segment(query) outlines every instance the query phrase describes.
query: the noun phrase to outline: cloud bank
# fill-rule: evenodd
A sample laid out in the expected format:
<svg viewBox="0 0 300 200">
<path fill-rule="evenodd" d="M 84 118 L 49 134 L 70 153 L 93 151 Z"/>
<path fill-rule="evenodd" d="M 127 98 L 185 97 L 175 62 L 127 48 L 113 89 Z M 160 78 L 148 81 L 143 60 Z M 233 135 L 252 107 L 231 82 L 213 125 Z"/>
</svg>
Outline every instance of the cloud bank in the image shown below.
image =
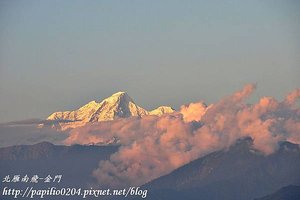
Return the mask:
<svg viewBox="0 0 300 200">
<path fill-rule="evenodd" d="M 47 141 L 56 144 L 63 144 L 63 142 L 68 136 L 68 132 L 64 131 L 58 131 L 53 128 L 49 126 L 40 127 L 38 126 L 42 123 L 46 124 L 51 122 L 47 121 L 38 119 L 30 119 L 28 120 L 19 121 L 4 123 L 0 124 L 0 147 L 4 147 L 16 145 L 28 145 L 35 144 L 41 142 Z"/>
<path fill-rule="evenodd" d="M 300 110 L 296 105 L 296 101 L 300 96 L 300 89 L 296 90 L 287 95 L 285 99 L 281 102 L 271 97 L 264 97 L 254 104 L 246 104 L 245 99 L 250 96 L 255 89 L 255 85 L 250 85 L 245 86 L 242 90 L 222 99 L 213 105 L 207 106 L 201 102 L 182 106 L 180 111 L 175 113 L 164 115 L 160 117 L 154 116 L 146 116 L 142 118 L 132 118 L 89 124 L 83 127 L 73 129 L 69 137 L 65 140 L 65 144 L 81 143 L 81 144 L 105 142 L 114 137 L 118 138 L 121 142 L 121 146 L 118 152 L 112 155 L 109 160 L 101 161 L 98 169 L 95 170 L 93 174 L 98 179 L 100 184 L 110 186 L 140 185 L 160 176 L 166 174 L 179 167 L 191 161 L 214 151 L 226 148 L 233 144 L 238 139 L 246 137 L 252 137 L 254 144 L 254 148 L 267 155 L 273 153 L 278 147 L 278 142 L 284 140 L 296 143 L 300 143 Z"/>
</svg>

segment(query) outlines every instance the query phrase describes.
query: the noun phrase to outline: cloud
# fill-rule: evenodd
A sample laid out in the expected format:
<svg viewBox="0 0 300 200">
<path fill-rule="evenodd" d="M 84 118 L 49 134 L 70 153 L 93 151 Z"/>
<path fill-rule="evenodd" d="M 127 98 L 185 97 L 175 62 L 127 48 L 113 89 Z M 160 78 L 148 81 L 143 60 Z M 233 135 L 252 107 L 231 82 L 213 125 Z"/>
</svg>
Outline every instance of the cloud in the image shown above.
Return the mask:
<svg viewBox="0 0 300 200">
<path fill-rule="evenodd" d="M 203 103 L 194 103 L 181 107 L 180 112 L 164 115 L 160 117 L 154 116 L 146 116 L 142 118 L 132 118 L 89 124 L 83 127 L 73 129 L 68 137 L 64 142 L 68 144 L 79 143 L 85 144 L 88 143 L 97 143 L 106 141 L 113 137 L 119 138 L 121 142 L 121 146 L 118 152 L 112 155 L 109 160 L 101 161 L 98 169 L 95 170 L 93 174 L 99 180 L 99 184 L 113 186 L 136 185 L 140 185 L 160 176 L 166 174 L 179 167 L 191 161 L 214 151 L 227 148 L 234 143 L 238 139 L 248 137 L 252 138 L 256 149 L 267 155 L 273 153 L 278 147 L 278 142 L 284 140 L 299 143 L 300 133 L 300 111 L 295 104 L 296 100 L 299 96 L 297 90 L 289 94 L 283 102 L 279 102 L 275 99 L 271 97 L 264 97 L 254 104 L 245 104 L 245 99 L 250 96 L 255 89 L 255 85 L 249 84 L 239 91 L 231 95 L 220 100 L 207 108 Z"/>
<path fill-rule="evenodd" d="M 0 135 L 1 133 L 0 147 L 3 147 L 15 145 L 22 145 L 27 144 L 25 145 L 33 144 L 41 142 L 46 141 L 56 144 L 63 144 L 63 142 L 68 136 L 68 132 L 62 131 L 58 131 L 48 126 L 42 127 L 38 127 L 38 125 L 45 122 L 44 120 L 34 119 L 29 119 L 27 120 L 4 123 L 0 124 Z"/>
<path fill-rule="evenodd" d="M 184 105 L 180 107 L 180 112 L 183 116 L 184 121 L 187 122 L 196 121 L 200 121 L 202 117 L 205 113 L 207 109 L 208 108 L 206 104 L 202 102 L 198 102 L 196 103 L 191 103 L 187 105 Z"/>
<path fill-rule="evenodd" d="M 295 102 L 299 99 L 300 95 L 300 89 L 297 89 L 293 91 L 287 95 L 285 99 L 285 103 L 289 105 L 295 104 Z"/>
</svg>

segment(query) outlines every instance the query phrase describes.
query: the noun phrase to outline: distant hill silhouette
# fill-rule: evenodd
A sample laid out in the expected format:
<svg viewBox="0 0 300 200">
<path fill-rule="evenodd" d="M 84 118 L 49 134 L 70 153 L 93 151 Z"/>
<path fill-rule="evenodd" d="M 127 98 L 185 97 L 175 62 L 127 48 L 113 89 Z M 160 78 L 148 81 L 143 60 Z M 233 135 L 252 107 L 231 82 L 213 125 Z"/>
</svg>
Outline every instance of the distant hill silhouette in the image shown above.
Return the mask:
<svg viewBox="0 0 300 200">
<path fill-rule="evenodd" d="M 255 199 L 256 200 L 299 200 L 300 198 L 300 186 L 290 185 L 291 186 L 287 186 L 280 189 L 274 193 L 261 198 Z"/>
<path fill-rule="evenodd" d="M 284 188 L 273 194 L 272 193 L 278 189 L 288 185 L 300 185 L 300 149 L 298 145 L 287 142 L 282 142 L 279 149 L 273 154 L 266 156 L 252 148 L 253 141 L 249 139 L 238 140 L 238 142 L 226 150 L 214 152 L 191 162 L 165 176 L 163 176 L 144 185 L 143 188 L 148 188 L 148 192 L 147 199 L 152 200 L 221 200 L 252 200 L 256 198 L 266 198 L 258 200 L 268 200 L 275 197 L 293 192 L 297 192 L 295 188 Z M 25 175 L 32 176 L 36 174 L 42 177 L 49 175 L 63 174 L 62 183 L 40 184 L 34 186 L 38 188 L 53 187 L 81 187 L 86 189 L 97 185 L 92 175 L 92 171 L 98 167 L 99 161 L 108 159 L 110 155 L 118 150 L 118 146 L 75 145 L 71 146 L 59 146 L 46 142 L 33 145 L 24 145 L 0 148 L 0 173 L 1 179 L 7 175 Z M 32 186 L 32 183 L 25 184 L 19 183 L 7 183 L 1 184 L 1 188 L 8 185 L 20 188 L 24 188 L 28 186 Z M 81 199 L 81 197 L 66 197 L 58 199 Z M 48 199 L 57 199 L 57 197 L 47 198 Z M 121 199 L 114 196 L 112 199 Z M 10 198 L 1 198 L 1 200 Z"/>
<path fill-rule="evenodd" d="M 32 186 L 44 189 L 48 187 L 81 187 L 85 189 L 90 187 L 95 181 L 92 175 L 92 171 L 98 167 L 99 161 L 108 159 L 111 154 L 117 151 L 118 146 L 96 146 L 92 145 L 86 146 L 79 145 L 67 146 L 60 146 L 45 142 L 44 142 L 33 145 L 23 145 L 0 148 L 0 176 L 2 180 L 7 175 L 13 176 L 16 175 L 21 175 L 21 177 L 27 174 L 30 178 L 34 175 L 38 175 L 40 177 L 45 177 L 48 175 L 54 176 L 55 175 L 63 175 L 61 182 L 59 184 L 55 183 L 44 183 L 41 180 L 38 184 L 28 183 L 2 183 L 0 188 L 2 192 L 3 186 L 10 186 L 14 188 L 25 188 L 28 186 Z M 6 199 L 11 199 L 11 197 L 3 197 L 0 193 L 1 200 Z M 51 199 L 64 199 L 62 198 L 52 197 Z M 70 199 L 76 199 L 74 197 Z"/>
<path fill-rule="evenodd" d="M 196 160 L 178 169 L 167 175 L 152 181 L 144 186 L 150 190 L 149 199 L 162 200 L 166 199 L 179 200 L 183 199 L 194 200 L 249 200 L 269 194 L 273 192 L 278 188 L 291 184 L 300 185 L 300 149 L 298 145 L 286 142 L 281 143 L 280 148 L 277 152 L 268 156 L 263 155 L 252 148 L 252 139 L 239 140 L 236 145 L 231 147 L 226 151 L 218 151 Z"/>
</svg>

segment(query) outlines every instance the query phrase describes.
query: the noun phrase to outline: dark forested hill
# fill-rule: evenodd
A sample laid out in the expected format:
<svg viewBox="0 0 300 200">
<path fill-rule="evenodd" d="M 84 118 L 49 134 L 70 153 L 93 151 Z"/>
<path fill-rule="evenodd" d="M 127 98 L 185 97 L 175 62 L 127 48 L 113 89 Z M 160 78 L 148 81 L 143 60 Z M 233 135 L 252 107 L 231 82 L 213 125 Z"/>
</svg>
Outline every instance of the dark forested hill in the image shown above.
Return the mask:
<svg viewBox="0 0 300 200">
<path fill-rule="evenodd" d="M 218 151 L 196 160 L 180 168 L 165 176 L 159 178 L 145 185 L 150 191 L 149 198 L 157 200 L 162 199 L 169 199 L 178 200 L 182 199 L 213 200 L 241 200 L 239 199 L 248 200 L 263 196 L 272 193 L 277 189 L 290 184 L 300 184 L 300 149 L 298 145 L 286 142 L 282 142 L 279 149 L 273 154 L 266 156 L 256 151 L 252 147 L 252 139 L 246 139 L 238 142 L 226 151 Z"/>
</svg>

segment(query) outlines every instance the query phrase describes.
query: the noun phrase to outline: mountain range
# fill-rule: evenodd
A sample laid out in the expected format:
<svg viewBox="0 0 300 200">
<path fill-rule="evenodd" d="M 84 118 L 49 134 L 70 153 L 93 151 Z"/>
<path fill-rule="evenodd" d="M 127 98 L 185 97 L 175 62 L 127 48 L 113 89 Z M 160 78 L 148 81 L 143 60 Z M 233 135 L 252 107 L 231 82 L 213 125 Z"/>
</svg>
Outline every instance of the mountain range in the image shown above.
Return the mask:
<svg viewBox="0 0 300 200">
<path fill-rule="evenodd" d="M 175 111 L 174 109 L 169 106 L 161 106 L 151 111 L 147 111 L 147 110 L 137 105 L 129 95 L 125 92 L 118 92 L 100 102 L 92 101 L 88 103 L 76 110 L 70 111 L 60 111 L 52 113 L 47 119 L 49 121 L 53 121 L 56 128 L 64 130 L 70 128 L 72 128 L 85 125 L 86 123 L 93 122 L 107 121 L 116 119 L 121 118 L 133 117 L 134 116 L 138 117 L 142 117 L 146 115 L 153 115 L 160 116 L 167 113 L 171 113 Z"/>
<path fill-rule="evenodd" d="M 265 155 L 253 148 L 253 141 L 248 138 L 237 141 L 235 145 L 223 150 L 214 152 L 193 161 L 181 167 L 166 175 L 149 182 L 142 187 L 148 189 L 147 199 L 152 200 L 180 200 L 184 199 L 191 200 L 252 200 L 257 199 L 278 200 L 288 200 L 284 198 L 274 198 L 293 192 L 292 200 L 300 199 L 299 194 L 299 187 L 293 188 L 284 188 L 285 186 L 294 185 L 300 185 L 300 149 L 299 145 L 287 142 L 282 142 L 278 150 L 274 153 L 269 155 Z M 27 174 L 30 176 L 37 174 L 44 176 L 48 174 L 63 174 L 63 181 L 59 186 L 66 187 L 78 187 L 89 188 L 91 184 L 95 184 L 92 174 L 93 170 L 98 167 L 99 161 L 108 159 L 114 153 L 118 150 L 119 146 L 74 145 L 72 146 L 66 146 L 54 145 L 48 142 L 45 142 L 33 145 L 23 145 L 0 148 L 0 176 L 19 174 L 23 175 Z M 4 185 L 17 186 L 21 188 L 26 186 L 26 184 L 9 183 Z M 42 188 L 49 185 L 40 184 L 37 186 Z"/>
</svg>

